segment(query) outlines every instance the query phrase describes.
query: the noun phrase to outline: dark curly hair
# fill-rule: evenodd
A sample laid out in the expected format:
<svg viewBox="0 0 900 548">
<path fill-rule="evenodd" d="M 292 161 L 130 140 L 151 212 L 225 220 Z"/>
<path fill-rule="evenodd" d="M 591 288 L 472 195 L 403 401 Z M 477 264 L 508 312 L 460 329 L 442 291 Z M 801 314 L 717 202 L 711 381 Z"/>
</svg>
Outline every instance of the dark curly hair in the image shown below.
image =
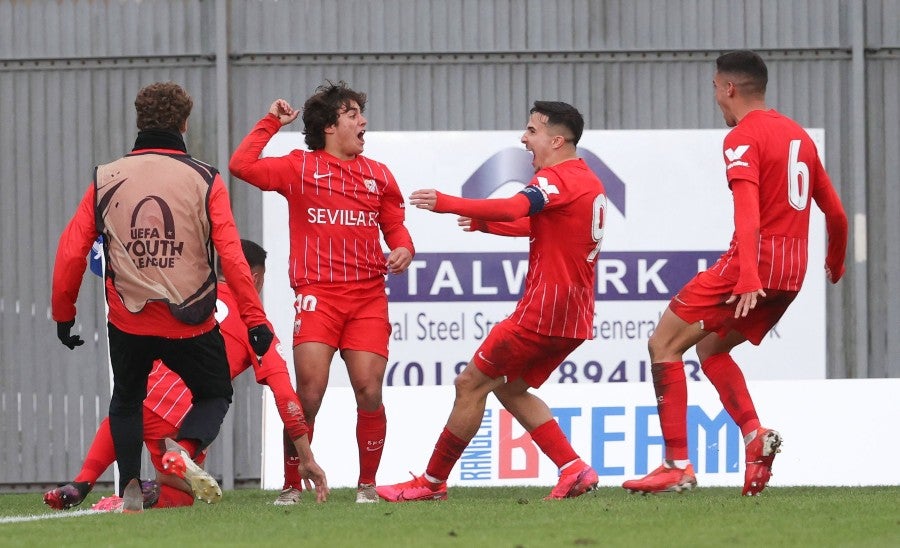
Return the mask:
<svg viewBox="0 0 900 548">
<path fill-rule="evenodd" d="M 343 81 L 336 82 L 326 81 L 327 83 L 318 87 L 315 93 L 304 103 L 302 117 L 304 124 L 305 141 L 310 150 L 319 150 L 325 148 L 325 128 L 332 125 L 336 124 L 340 111 L 347 109 L 354 100 L 359 106 L 360 112 L 364 111 L 367 98 L 365 93 L 354 91 Z"/>
<path fill-rule="evenodd" d="M 135 100 L 135 106 L 137 114 L 137 126 L 139 130 L 166 130 L 176 132 L 180 132 L 191 112 L 193 104 L 191 96 L 179 85 L 173 82 L 157 82 L 144 87 L 139 91 Z"/>
</svg>

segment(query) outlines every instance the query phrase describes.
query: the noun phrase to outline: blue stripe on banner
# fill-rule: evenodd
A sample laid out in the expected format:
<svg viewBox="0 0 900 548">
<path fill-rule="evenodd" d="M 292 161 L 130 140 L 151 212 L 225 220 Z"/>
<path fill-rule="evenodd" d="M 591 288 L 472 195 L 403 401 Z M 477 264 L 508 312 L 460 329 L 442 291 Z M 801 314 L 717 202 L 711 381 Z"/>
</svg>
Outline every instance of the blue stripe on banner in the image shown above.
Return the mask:
<svg viewBox="0 0 900 548">
<path fill-rule="evenodd" d="M 528 258 L 526 252 L 483 252 L 479 253 L 417 253 L 407 273 L 397 276 L 389 276 L 387 281 L 391 302 L 516 301 L 521 296 L 528 267 Z M 643 251 L 639 252 L 604 252 L 597 262 L 597 284 L 594 295 L 597 300 L 614 301 L 643 301 L 668 300 L 697 273 L 714 264 L 722 251 Z"/>
</svg>

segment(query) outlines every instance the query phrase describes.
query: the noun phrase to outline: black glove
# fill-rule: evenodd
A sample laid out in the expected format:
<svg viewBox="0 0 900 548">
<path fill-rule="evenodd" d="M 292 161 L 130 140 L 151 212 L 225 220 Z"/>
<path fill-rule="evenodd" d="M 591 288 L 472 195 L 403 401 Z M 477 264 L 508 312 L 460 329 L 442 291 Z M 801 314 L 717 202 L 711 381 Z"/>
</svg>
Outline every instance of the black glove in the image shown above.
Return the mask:
<svg viewBox="0 0 900 548">
<path fill-rule="evenodd" d="M 57 322 L 57 335 L 62 344 L 74 351 L 75 347 L 84 345 L 84 340 L 78 335 L 71 335 L 70 332 L 75 323 L 75 319 L 65 322 Z"/>
<path fill-rule="evenodd" d="M 248 330 L 250 344 L 257 356 L 262 356 L 267 352 L 275 336 L 266 324 L 260 324 Z"/>
</svg>

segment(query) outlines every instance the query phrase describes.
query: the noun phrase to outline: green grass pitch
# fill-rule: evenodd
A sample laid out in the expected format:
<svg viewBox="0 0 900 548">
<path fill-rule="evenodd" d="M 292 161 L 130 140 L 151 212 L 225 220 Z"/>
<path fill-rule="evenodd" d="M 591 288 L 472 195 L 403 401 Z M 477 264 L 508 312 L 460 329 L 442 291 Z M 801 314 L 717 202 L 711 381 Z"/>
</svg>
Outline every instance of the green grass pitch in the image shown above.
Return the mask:
<svg viewBox="0 0 900 548">
<path fill-rule="evenodd" d="M 271 504 L 278 492 L 258 490 L 226 491 L 222 502 L 211 506 L 200 502 L 189 508 L 147 511 L 138 515 L 78 513 L 101 497 L 93 492 L 82 506 L 62 513 L 45 507 L 39 494 L 0 494 L 0 546 L 255 546 L 400 547 L 404 546 L 505 547 L 600 546 L 727 546 L 900 546 L 900 486 L 880 487 L 840 487 L 768 488 L 758 498 L 741 497 L 739 488 L 702 488 L 687 494 L 630 495 L 620 488 L 605 487 L 572 500 L 542 501 L 548 487 L 450 488 L 447 502 L 355 504 L 355 489 L 333 489 L 328 503 L 316 505 L 305 492 L 305 501 L 294 507 L 279 507 Z"/>
</svg>

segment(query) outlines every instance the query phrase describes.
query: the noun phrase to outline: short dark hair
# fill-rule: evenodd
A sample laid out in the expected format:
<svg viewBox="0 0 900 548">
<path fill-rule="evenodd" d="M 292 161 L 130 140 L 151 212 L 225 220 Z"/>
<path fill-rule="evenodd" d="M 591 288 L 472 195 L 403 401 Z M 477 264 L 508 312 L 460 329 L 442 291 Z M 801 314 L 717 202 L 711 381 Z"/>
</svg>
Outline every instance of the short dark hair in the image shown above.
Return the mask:
<svg viewBox="0 0 900 548">
<path fill-rule="evenodd" d="M 258 266 L 265 267 L 265 261 L 268 253 L 258 244 L 250 240 L 241 239 L 242 250 L 245 258 L 250 268 L 256 267 Z M 221 257 L 217 257 L 217 273 L 222 274 Z"/>
<path fill-rule="evenodd" d="M 768 73 L 766 64 L 758 54 L 750 50 L 739 50 L 726 53 L 718 57 L 716 61 L 717 72 L 725 74 L 737 75 L 745 77 L 744 81 L 734 83 L 737 87 L 741 88 L 741 93 L 748 95 L 765 95 L 768 78 Z"/>
<path fill-rule="evenodd" d="M 137 126 L 139 130 L 150 130 L 154 129 L 180 132 L 191 113 L 193 102 L 191 96 L 179 85 L 173 82 L 158 82 L 143 87 L 138 93 L 134 103 L 137 114 Z"/>
<path fill-rule="evenodd" d="M 573 106 L 564 102 L 554 101 L 535 101 L 530 113 L 539 113 L 548 116 L 547 125 L 561 125 L 568 129 L 571 133 L 571 138 L 566 140 L 571 140 L 575 146 L 580 139 L 584 128 L 584 120 L 580 112 Z"/>
<path fill-rule="evenodd" d="M 359 106 L 361 113 L 365 108 L 367 94 L 351 89 L 344 80 L 336 83 L 329 80 L 325 84 L 318 87 L 313 95 L 307 99 L 303 106 L 302 119 L 304 123 L 304 129 L 305 141 L 310 150 L 319 150 L 325 148 L 325 128 L 337 123 L 339 112 L 347 109 L 354 100 Z"/>
</svg>

